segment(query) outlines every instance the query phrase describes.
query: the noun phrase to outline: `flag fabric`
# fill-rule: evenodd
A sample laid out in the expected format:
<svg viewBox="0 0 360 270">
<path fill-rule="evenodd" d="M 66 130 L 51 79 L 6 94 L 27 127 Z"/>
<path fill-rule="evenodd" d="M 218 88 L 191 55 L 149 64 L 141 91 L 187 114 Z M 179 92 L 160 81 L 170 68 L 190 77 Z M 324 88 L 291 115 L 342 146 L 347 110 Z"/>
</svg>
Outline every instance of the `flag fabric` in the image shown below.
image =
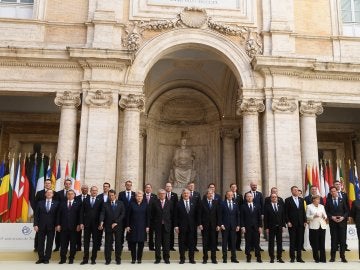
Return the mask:
<svg viewBox="0 0 360 270">
<path fill-rule="evenodd" d="M 6 222 L 9 221 L 10 217 L 10 212 L 12 200 L 13 192 L 13 188 L 15 176 L 14 162 L 14 158 L 13 157 L 10 167 L 9 177 L 8 195 L 8 200 L 7 211 L 3 214 L 2 218 L 2 222 Z"/>
<path fill-rule="evenodd" d="M 24 158 L 23 164 L 21 170 L 21 181 L 23 184 L 23 192 L 21 204 L 21 220 L 24 222 L 28 222 L 28 218 L 32 216 L 33 213 L 32 208 L 31 208 L 29 199 L 30 185 L 29 181 L 26 175 L 26 168 L 25 164 L 26 162 Z"/>
<path fill-rule="evenodd" d="M 81 193 L 81 184 L 80 167 L 80 162 L 79 160 L 77 164 L 77 168 L 76 175 L 74 185 L 74 190 L 77 196 L 78 195 Z"/>
<path fill-rule="evenodd" d="M 4 163 L 4 170 L 2 179 L 1 177 L 0 194 L 0 215 L 1 215 L 5 214 L 8 210 L 9 193 L 10 183 L 10 176 L 9 171 L 7 174 L 6 171 L 6 167 Z"/>
<path fill-rule="evenodd" d="M 337 167 L 336 172 L 336 180 L 339 181 L 340 181 L 340 164 L 339 166 L 340 161 L 337 160 L 336 163 Z"/>
<path fill-rule="evenodd" d="M 10 222 L 16 222 L 18 217 L 17 216 L 17 211 L 19 199 L 19 195 L 20 177 L 20 158 L 17 165 L 14 176 L 13 190 L 13 194 L 11 203 L 10 212 Z"/>
<path fill-rule="evenodd" d="M 355 184 L 353 172 L 351 165 L 351 161 L 349 159 L 349 193 L 348 191 L 349 207 L 353 206 L 352 205 L 352 202 L 356 199 L 355 186 Z"/>
<path fill-rule="evenodd" d="M 334 180 L 333 176 L 333 172 L 331 164 L 331 160 L 329 160 L 327 165 L 328 169 L 328 183 L 329 187 L 332 186 L 333 186 Z"/>
<path fill-rule="evenodd" d="M 56 176 L 56 159 L 54 158 L 53 166 L 52 166 L 51 170 L 51 174 L 50 178 L 51 182 L 51 188 L 52 190 L 56 190 L 56 179 L 57 181 Z M 50 162 L 49 163 L 50 165 Z"/>
<path fill-rule="evenodd" d="M 36 184 L 37 166 L 37 158 L 35 157 L 34 161 L 33 168 L 31 176 L 30 187 L 29 198 L 32 211 L 33 210 L 35 210 L 35 202 Z"/>
<path fill-rule="evenodd" d="M 319 182 L 317 176 L 316 170 L 317 170 L 315 165 L 313 165 L 312 168 L 311 173 L 312 171 L 312 186 L 318 187 L 317 188 L 317 194 L 319 194 Z"/>
<path fill-rule="evenodd" d="M 36 185 L 36 189 L 35 194 L 39 191 L 40 191 L 44 189 L 44 161 L 42 157 L 40 168 L 38 180 Z"/>
<path fill-rule="evenodd" d="M 58 170 L 56 176 L 56 183 L 55 190 L 56 192 L 61 190 L 62 188 L 62 183 L 61 172 L 61 168 L 60 159 L 58 162 L 58 168 L 57 168 Z"/>
<path fill-rule="evenodd" d="M 72 183 L 71 187 L 74 191 L 74 189 L 76 174 L 75 161 L 73 161 L 72 164 L 71 174 L 70 178 Z"/>
<path fill-rule="evenodd" d="M 3 160 L 0 165 L 0 187 L 2 183 L 2 179 L 5 175 L 5 161 Z"/>
<path fill-rule="evenodd" d="M 320 195 L 323 199 L 324 203 L 326 202 L 326 197 L 328 193 L 328 191 L 326 191 L 326 186 L 325 180 L 324 177 L 323 163 L 321 160 L 320 165 Z M 327 187 L 328 190 L 330 188 L 328 187 Z"/>
<path fill-rule="evenodd" d="M 46 174 L 46 178 L 44 179 L 49 180 L 47 179 L 51 180 L 51 175 L 52 173 L 51 168 L 51 164 L 50 166 L 51 162 L 51 158 L 50 156 L 50 160 L 49 160 L 47 169 Z"/>
<path fill-rule="evenodd" d="M 309 194 L 310 189 L 311 185 L 310 180 L 309 182 L 308 166 L 306 163 L 305 168 L 305 177 L 304 175 L 305 181 L 305 196 L 308 196 Z"/>
</svg>

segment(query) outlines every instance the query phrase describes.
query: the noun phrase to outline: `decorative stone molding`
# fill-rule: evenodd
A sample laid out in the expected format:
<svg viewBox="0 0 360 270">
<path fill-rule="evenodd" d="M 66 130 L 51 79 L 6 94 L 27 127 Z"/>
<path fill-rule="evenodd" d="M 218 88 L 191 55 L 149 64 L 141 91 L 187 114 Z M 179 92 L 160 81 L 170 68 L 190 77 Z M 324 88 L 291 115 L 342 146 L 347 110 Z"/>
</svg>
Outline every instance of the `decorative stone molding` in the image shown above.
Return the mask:
<svg viewBox="0 0 360 270">
<path fill-rule="evenodd" d="M 249 57 L 252 58 L 256 55 L 263 54 L 263 48 L 262 39 L 259 34 L 259 33 L 248 27 L 236 25 L 229 25 L 215 21 L 210 17 L 207 14 L 205 9 L 187 7 L 182 10 L 175 19 L 169 20 L 151 21 L 147 22 L 139 21 L 133 21 L 126 25 L 125 31 L 126 35 L 123 39 L 123 46 L 131 51 L 137 51 L 143 42 L 142 35 L 143 31 L 164 31 L 179 28 L 194 28 L 209 29 L 220 33 L 227 36 L 238 36 L 241 40 L 241 45 L 243 45 L 246 52 Z"/>
<path fill-rule="evenodd" d="M 88 93 L 85 99 L 85 103 L 90 106 L 93 107 L 103 108 L 110 107 L 113 102 L 113 98 L 111 94 L 112 93 L 106 93 L 102 90 L 97 90 L 94 92 L 88 92 Z"/>
<path fill-rule="evenodd" d="M 272 110 L 275 112 L 279 112 L 284 113 L 293 112 L 297 109 L 297 105 L 295 101 L 294 100 L 290 100 L 286 97 L 282 97 L 278 98 L 274 98 L 272 102 Z"/>
<path fill-rule="evenodd" d="M 319 115 L 323 113 L 323 107 L 321 102 L 313 101 L 314 100 L 311 100 L 307 101 L 301 101 L 300 104 L 300 114 L 304 116 L 315 116 Z"/>
<path fill-rule="evenodd" d="M 144 111 L 145 103 L 145 99 L 143 95 L 129 94 L 127 95 L 123 95 L 120 100 L 119 103 L 120 108 L 124 110 L 135 110 Z"/>
<path fill-rule="evenodd" d="M 239 138 L 240 135 L 238 129 L 230 128 L 222 128 L 220 132 L 221 137 L 224 138 L 226 137 L 235 139 Z"/>
<path fill-rule="evenodd" d="M 75 108 L 79 106 L 81 103 L 80 97 L 79 93 L 75 93 L 70 91 L 63 91 L 65 92 L 58 93 L 54 101 L 57 106 L 62 107 L 71 107 Z"/>
<path fill-rule="evenodd" d="M 265 110 L 265 106 L 262 99 L 250 98 L 246 99 L 238 100 L 237 103 L 237 113 L 238 115 L 255 114 L 262 112 Z"/>
</svg>

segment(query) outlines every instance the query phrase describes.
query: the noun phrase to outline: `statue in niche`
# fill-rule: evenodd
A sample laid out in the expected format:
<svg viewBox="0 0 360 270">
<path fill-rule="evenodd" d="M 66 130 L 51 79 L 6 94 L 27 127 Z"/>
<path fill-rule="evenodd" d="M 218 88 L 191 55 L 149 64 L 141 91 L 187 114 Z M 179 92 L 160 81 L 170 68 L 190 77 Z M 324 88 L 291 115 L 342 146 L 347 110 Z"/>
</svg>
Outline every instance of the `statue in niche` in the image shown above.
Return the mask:
<svg viewBox="0 0 360 270">
<path fill-rule="evenodd" d="M 169 182 L 171 182 L 174 187 L 182 188 L 186 187 L 188 183 L 194 181 L 196 176 L 196 171 L 194 168 L 195 153 L 191 149 L 187 147 L 187 139 L 182 137 L 180 146 L 175 151 L 174 156 L 172 162 L 172 168 L 170 171 Z"/>
</svg>

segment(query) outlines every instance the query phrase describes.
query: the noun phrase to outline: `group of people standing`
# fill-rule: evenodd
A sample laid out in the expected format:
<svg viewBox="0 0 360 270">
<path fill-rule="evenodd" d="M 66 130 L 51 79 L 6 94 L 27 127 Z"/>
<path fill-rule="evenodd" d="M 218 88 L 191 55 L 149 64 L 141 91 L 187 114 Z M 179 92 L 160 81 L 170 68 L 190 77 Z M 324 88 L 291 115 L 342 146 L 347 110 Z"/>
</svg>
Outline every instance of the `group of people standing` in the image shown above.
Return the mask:
<svg viewBox="0 0 360 270">
<path fill-rule="evenodd" d="M 291 196 L 284 200 L 278 196 L 277 188 L 272 188 L 270 196 L 264 199 L 262 193 L 258 191 L 256 183 L 251 183 L 249 191 L 242 196 L 237 192 L 237 185 L 233 182 L 223 198 L 215 191 L 215 184 L 211 183 L 203 197 L 195 189 L 195 183 L 189 183 L 180 196 L 172 191 L 172 183 L 166 183 L 164 189 L 159 189 L 157 194 L 152 193 L 152 184 L 146 184 L 144 191 L 132 191 L 132 181 L 125 181 L 125 189 L 118 194 L 111 188 L 109 183 L 103 183 L 103 193 L 98 194 L 98 188 L 93 186 L 89 189 L 85 184 L 81 188 L 82 194 L 75 196 L 75 192 L 71 189 L 71 180 L 64 180 L 64 189 L 55 193 L 51 188 L 51 182 L 47 180 L 43 191 L 37 193 L 36 208 L 34 219 L 34 228 L 37 233 L 35 247 L 38 253 L 37 264 L 48 263 L 51 257 L 54 238 L 57 238 L 55 251 L 60 248 L 60 264 L 67 263 L 72 264 L 77 251 L 81 250 L 81 233 L 83 233 L 83 244 L 84 252 L 81 264 L 96 264 L 97 254 L 102 244 L 102 237 L 105 232 L 104 250 L 105 256 L 105 264 L 111 264 L 113 250 L 116 264 L 121 264 L 121 253 L 126 239 L 131 253 L 131 264 L 141 263 L 144 245 L 148 240 L 149 249 L 155 251 L 155 265 L 163 260 L 166 264 L 170 264 L 170 250 L 174 250 L 175 232 L 178 236 L 180 264 L 184 264 L 187 251 L 189 263 L 195 264 L 194 254 L 197 249 L 197 231 L 201 231 L 202 238 L 203 258 L 202 263 L 206 264 L 210 257 L 211 263 L 217 264 L 218 236 L 221 232 L 222 262 L 227 263 L 229 250 L 231 263 L 238 263 L 236 251 L 240 250 L 242 236 L 244 234 L 246 261 L 250 263 L 254 251 L 257 263 L 262 263 L 260 243 L 260 236 L 264 227 L 268 240 L 268 250 L 271 264 L 275 262 L 275 239 L 277 248 L 276 253 L 276 262 L 283 263 L 282 255 L 282 235 L 284 228 L 288 228 L 290 240 L 290 262 L 303 262 L 302 255 L 305 225 L 309 224 L 310 240 L 315 262 L 326 262 L 325 251 L 325 230 L 329 219 L 331 238 L 331 262 L 335 260 L 335 254 L 339 247 L 341 261 L 346 262 L 345 254 L 346 244 L 346 226 L 349 215 L 346 193 L 340 192 L 336 183 L 330 190 L 325 208 L 321 203 L 320 197 L 313 192 L 304 199 L 299 196 L 299 189 L 295 186 L 291 187 Z M 360 203 L 355 201 L 351 211 L 359 232 L 360 216 Z M 90 240 L 92 240 L 92 249 L 90 258 Z"/>
</svg>

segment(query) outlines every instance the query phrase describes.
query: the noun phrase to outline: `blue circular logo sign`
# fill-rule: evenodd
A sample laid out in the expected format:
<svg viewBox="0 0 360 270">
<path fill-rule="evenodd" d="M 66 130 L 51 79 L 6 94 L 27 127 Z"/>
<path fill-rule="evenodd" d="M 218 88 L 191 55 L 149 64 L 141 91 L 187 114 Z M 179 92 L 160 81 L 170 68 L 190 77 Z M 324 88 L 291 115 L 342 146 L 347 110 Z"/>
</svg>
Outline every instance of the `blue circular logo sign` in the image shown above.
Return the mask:
<svg viewBox="0 0 360 270">
<path fill-rule="evenodd" d="M 30 227 L 26 226 L 25 225 L 22 229 L 22 233 L 25 235 L 27 235 L 31 234 L 32 231 Z"/>
</svg>

